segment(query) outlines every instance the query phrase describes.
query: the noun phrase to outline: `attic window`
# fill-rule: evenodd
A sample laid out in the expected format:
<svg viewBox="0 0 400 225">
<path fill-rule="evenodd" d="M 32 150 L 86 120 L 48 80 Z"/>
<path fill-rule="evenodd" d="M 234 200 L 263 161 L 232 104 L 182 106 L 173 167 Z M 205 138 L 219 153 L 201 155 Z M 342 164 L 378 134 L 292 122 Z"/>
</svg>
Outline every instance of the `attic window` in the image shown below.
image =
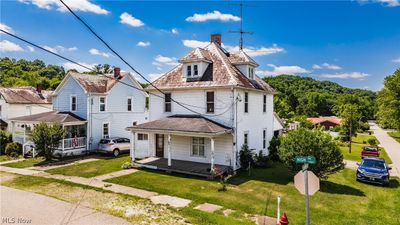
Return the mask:
<svg viewBox="0 0 400 225">
<path fill-rule="evenodd" d="M 195 65 L 193 66 L 194 70 L 193 68 L 194 72 L 194 76 L 197 76 L 198 74 L 198 65 Z"/>
<path fill-rule="evenodd" d="M 191 67 L 189 64 L 187 67 L 187 75 L 188 77 L 191 76 Z"/>
<path fill-rule="evenodd" d="M 248 74 L 250 79 L 254 79 L 254 68 L 253 67 L 249 67 L 249 69 Z"/>
</svg>

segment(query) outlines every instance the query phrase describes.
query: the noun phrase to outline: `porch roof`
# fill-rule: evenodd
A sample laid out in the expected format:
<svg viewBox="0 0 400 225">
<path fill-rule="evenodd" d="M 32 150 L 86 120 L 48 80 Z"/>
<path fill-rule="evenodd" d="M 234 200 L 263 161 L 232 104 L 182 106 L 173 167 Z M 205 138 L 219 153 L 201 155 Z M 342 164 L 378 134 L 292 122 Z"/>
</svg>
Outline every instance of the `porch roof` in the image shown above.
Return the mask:
<svg viewBox="0 0 400 225">
<path fill-rule="evenodd" d="M 169 117 L 163 118 L 149 122 L 133 126 L 127 128 L 127 130 L 134 131 L 154 132 L 169 133 L 173 133 L 192 134 L 196 134 L 201 135 L 201 134 L 213 136 L 231 133 L 232 128 L 226 126 L 206 118 L 201 116 L 193 115 L 174 115 Z"/>
<path fill-rule="evenodd" d="M 64 124 L 69 123 L 79 123 L 83 124 L 86 123 L 86 120 L 70 112 L 66 112 L 50 111 L 51 112 L 47 112 L 25 116 L 17 117 L 9 119 L 10 121 L 19 122 L 30 122 L 35 123 L 39 122 L 56 123 Z"/>
</svg>

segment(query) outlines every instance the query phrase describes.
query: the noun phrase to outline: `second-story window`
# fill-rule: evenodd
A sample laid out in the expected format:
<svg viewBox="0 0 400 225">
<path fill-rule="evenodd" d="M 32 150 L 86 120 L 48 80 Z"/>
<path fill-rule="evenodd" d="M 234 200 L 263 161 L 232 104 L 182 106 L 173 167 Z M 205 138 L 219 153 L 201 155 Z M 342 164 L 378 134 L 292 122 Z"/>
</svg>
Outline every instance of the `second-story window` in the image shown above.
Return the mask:
<svg viewBox="0 0 400 225">
<path fill-rule="evenodd" d="M 132 99 L 133 98 L 129 97 L 127 99 L 127 111 L 132 111 Z"/>
<path fill-rule="evenodd" d="M 214 92 L 206 92 L 207 109 L 207 113 L 214 113 Z"/>
<path fill-rule="evenodd" d="M 166 93 L 165 96 L 165 112 L 171 112 L 171 93 Z"/>
<path fill-rule="evenodd" d="M 248 92 L 245 92 L 244 95 L 244 112 L 247 113 L 248 113 L 248 103 L 249 99 L 248 96 Z"/>
<path fill-rule="evenodd" d="M 189 64 L 187 67 L 187 75 L 188 77 L 192 75 L 191 72 L 191 67 Z"/>
<path fill-rule="evenodd" d="M 198 76 L 198 65 L 194 65 L 193 68 L 193 72 L 194 76 Z"/>
<path fill-rule="evenodd" d="M 266 112 L 267 106 L 267 96 L 265 95 L 263 95 L 263 112 Z"/>
<path fill-rule="evenodd" d="M 77 97 L 75 96 L 71 96 L 70 99 L 70 105 L 71 103 L 70 108 L 70 110 L 73 112 L 77 111 Z"/>
<path fill-rule="evenodd" d="M 104 112 L 106 109 L 106 98 L 104 97 L 100 97 L 99 100 L 99 110 L 100 112 Z"/>
</svg>

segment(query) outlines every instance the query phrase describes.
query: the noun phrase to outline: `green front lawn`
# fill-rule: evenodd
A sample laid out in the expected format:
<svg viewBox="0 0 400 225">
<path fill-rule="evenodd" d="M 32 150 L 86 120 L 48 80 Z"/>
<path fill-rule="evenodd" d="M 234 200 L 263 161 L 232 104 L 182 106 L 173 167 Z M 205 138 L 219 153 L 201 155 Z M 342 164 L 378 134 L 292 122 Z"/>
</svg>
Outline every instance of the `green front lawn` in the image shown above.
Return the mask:
<svg viewBox="0 0 400 225">
<path fill-rule="evenodd" d="M 26 168 L 41 165 L 48 162 L 46 162 L 44 157 L 37 157 L 35 158 L 30 158 L 23 161 L 15 162 L 13 163 L 3 164 L 3 166 L 18 168 Z"/>
<path fill-rule="evenodd" d="M 0 162 L 8 161 L 13 160 L 19 159 L 21 157 L 17 157 L 15 158 L 5 155 L 0 155 Z"/>
<path fill-rule="evenodd" d="M 281 207 L 282 211 L 287 213 L 291 224 L 303 224 L 305 219 L 304 198 L 295 188 L 293 184 L 293 174 L 280 164 L 274 164 L 272 168 L 264 169 L 254 169 L 252 175 L 248 176 L 247 172 L 240 173 L 229 181 L 228 192 L 219 192 L 220 185 L 217 181 L 213 181 L 191 177 L 144 170 L 128 175 L 106 180 L 110 182 L 190 199 L 197 203 L 209 202 L 246 213 L 276 216 L 276 199 L 279 194 L 282 200 Z M 400 196 L 399 179 L 393 178 L 389 188 L 356 182 L 354 170 L 346 169 L 338 173 L 330 176 L 328 180 L 321 182 L 321 190 L 310 198 L 312 224 L 326 225 L 341 224 L 399 224 L 399 220 L 396 216 L 400 210 Z"/>
<path fill-rule="evenodd" d="M 102 159 L 85 163 L 78 163 L 71 165 L 47 170 L 45 171 L 54 174 L 61 174 L 69 176 L 78 176 L 87 178 L 101 175 L 114 172 L 120 170 L 123 163 L 131 161 L 130 156 L 119 156 L 121 157 L 114 158 L 114 157 L 110 158 Z"/>
<path fill-rule="evenodd" d="M 388 132 L 389 135 L 399 142 L 400 142 L 400 131 L 396 131 L 398 132 Z"/>
<path fill-rule="evenodd" d="M 365 146 L 369 145 L 367 142 L 368 139 L 373 138 L 377 141 L 377 145 L 379 142 L 374 136 L 366 134 L 358 134 L 357 137 L 352 138 L 352 151 L 353 152 L 349 153 L 349 147 L 340 146 L 341 151 L 344 157 L 344 159 L 356 161 L 361 161 L 361 157 L 362 147 Z M 381 147 L 380 156 L 380 157 L 385 159 L 385 161 L 389 164 L 393 163 L 392 162 L 390 158 L 387 154 L 385 150 Z"/>
</svg>

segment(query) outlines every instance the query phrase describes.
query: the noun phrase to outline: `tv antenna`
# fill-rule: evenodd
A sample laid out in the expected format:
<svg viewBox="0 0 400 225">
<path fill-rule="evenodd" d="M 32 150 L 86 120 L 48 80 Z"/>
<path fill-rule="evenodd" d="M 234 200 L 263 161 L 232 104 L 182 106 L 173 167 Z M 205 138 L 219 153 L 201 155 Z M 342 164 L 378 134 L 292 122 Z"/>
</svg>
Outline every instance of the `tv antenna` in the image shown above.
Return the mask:
<svg viewBox="0 0 400 225">
<path fill-rule="evenodd" d="M 243 36 L 246 34 L 252 35 L 255 32 L 245 31 L 243 29 L 243 7 L 244 5 L 242 1 L 239 3 L 232 3 L 229 5 L 235 5 L 240 7 L 240 29 L 238 30 L 233 30 L 235 31 L 229 30 L 230 33 L 238 33 L 240 34 L 239 47 L 241 51 L 243 48 Z"/>
</svg>

